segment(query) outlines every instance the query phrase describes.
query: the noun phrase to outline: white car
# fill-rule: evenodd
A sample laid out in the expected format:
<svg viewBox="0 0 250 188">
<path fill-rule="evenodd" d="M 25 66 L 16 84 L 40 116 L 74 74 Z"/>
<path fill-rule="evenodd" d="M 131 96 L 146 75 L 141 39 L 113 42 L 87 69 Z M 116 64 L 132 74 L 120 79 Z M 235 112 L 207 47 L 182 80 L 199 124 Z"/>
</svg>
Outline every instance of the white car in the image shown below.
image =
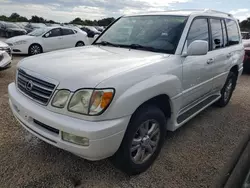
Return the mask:
<svg viewBox="0 0 250 188">
<path fill-rule="evenodd" d="M 89 43 L 86 33 L 69 28 L 63 27 L 43 27 L 45 28 L 40 28 L 33 31 L 27 35 L 24 35 L 11 38 L 6 41 L 6 42 L 12 49 L 12 53 L 15 54 L 26 54 L 33 55 L 51 51 L 56 50 L 81 46 L 88 45 Z"/>
<path fill-rule="evenodd" d="M 2 69 L 8 67 L 11 63 L 12 60 L 11 49 L 6 43 L 0 41 L 0 69 Z"/>
<path fill-rule="evenodd" d="M 164 143 L 166 131 L 174 131 L 179 128 L 213 103 L 220 107 L 226 106 L 229 102 L 243 69 L 244 48 L 242 42 L 238 22 L 231 14 L 208 10 L 198 10 L 194 11 L 174 11 L 131 15 L 121 17 L 108 28 L 92 45 L 77 49 L 70 49 L 27 58 L 18 63 L 16 82 L 11 83 L 8 88 L 10 106 L 14 115 L 23 127 L 37 137 L 53 145 L 90 160 L 99 160 L 112 156 L 113 161 L 116 166 L 129 174 L 137 174 L 146 170 L 157 158 Z M 120 33 L 120 28 L 132 28 Z"/>
</svg>

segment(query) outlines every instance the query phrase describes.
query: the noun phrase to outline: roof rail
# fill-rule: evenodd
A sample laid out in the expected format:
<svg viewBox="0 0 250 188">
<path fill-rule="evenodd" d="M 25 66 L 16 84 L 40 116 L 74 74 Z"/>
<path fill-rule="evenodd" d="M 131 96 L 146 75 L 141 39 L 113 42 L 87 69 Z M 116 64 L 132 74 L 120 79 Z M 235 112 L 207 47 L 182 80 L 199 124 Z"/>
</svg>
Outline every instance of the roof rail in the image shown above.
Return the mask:
<svg viewBox="0 0 250 188">
<path fill-rule="evenodd" d="M 234 17 L 233 16 L 232 14 L 220 11 L 209 9 L 204 9 L 204 12 L 207 13 L 216 13 L 225 14 L 230 17 Z"/>
</svg>

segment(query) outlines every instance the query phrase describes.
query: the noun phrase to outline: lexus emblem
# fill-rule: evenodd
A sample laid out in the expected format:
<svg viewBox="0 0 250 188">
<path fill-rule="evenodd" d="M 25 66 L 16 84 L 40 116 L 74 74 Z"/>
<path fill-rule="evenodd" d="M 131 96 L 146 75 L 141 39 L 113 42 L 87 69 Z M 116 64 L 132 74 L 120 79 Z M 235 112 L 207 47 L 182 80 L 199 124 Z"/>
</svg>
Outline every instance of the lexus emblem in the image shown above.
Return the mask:
<svg viewBox="0 0 250 188">
<path fill-rule="evenodd" d="M 26 85 L 26 90 L 31 91 L 33 87 L 33 82 L 31 80 L 27 82 Z"/>
</svg>

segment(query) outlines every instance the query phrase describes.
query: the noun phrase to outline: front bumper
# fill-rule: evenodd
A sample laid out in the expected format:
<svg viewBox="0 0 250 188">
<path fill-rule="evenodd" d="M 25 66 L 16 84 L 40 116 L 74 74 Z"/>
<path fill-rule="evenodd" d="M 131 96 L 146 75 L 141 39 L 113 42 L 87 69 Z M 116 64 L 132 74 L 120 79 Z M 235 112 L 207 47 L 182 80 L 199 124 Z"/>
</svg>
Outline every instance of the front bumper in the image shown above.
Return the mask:
<svg viewBox="0 0 250 188">
<path fill-rule="evenodd" d="M 85 121 L 49 111 L 42 106 L 32 101 L 20 93 L 16 88 L 15 84 L 13 83 L 9 85 L 8 90 L 10 99 L 9 100 L 10 106 L 13 113 L 16 118 L 21 124 L 21 125 L 31 133 L 44 141 L 57 147 L 68 151 L 89 160 L 98 160 L 106 158 L 112 156 L 118 149 L 121 143 L 126 129 L 130 119 L 130 116 L 125 117 L 118 119 L 104 121 L 94 122 Z M 82 146 L 70 143 L 63 140 L 61 138 L 62 131 L 78 136 L 85 137 L 89 139 L 89 146 Z M 36 124 L 34 120 L 38 121 L 51 127 L 60 131 L 58 134 Z"/>
<path fill-rule="evenodd" d="M 0 53 L 3 54 L 4 58 L 0 61 L 0 69 L 3 69 L 7 67 L 11 64 L 12 58 L 13 57 L 9 56 L 10 55 L 6 52 L 1 53 L 3 52 Z"/>
</svg>

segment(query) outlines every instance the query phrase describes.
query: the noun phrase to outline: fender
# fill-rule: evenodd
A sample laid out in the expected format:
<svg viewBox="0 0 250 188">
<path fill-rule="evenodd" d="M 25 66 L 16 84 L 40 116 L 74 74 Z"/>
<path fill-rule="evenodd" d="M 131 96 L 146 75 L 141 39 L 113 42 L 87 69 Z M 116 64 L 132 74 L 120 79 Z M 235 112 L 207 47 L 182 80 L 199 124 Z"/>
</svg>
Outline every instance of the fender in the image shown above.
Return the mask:
<svg viewBox="0 0 250 188">
<path fill-rule="evenodd" d="M 181 82 L 176 75 L 155 75 L 132 86 L 128 88 L 117 98 L 113 101 L 112 106 L 109 111 L 108 114 L 112 115 L 113 118 L 116 118 L 131 115 L 135 112 L 137 108 L 145 102 L 159 95 L 165 94 L 170 98 L 176 96 L 182 92 L 182 86 Z M 171 105 L 171 100 L 170 103 Z"/>
</svg>

